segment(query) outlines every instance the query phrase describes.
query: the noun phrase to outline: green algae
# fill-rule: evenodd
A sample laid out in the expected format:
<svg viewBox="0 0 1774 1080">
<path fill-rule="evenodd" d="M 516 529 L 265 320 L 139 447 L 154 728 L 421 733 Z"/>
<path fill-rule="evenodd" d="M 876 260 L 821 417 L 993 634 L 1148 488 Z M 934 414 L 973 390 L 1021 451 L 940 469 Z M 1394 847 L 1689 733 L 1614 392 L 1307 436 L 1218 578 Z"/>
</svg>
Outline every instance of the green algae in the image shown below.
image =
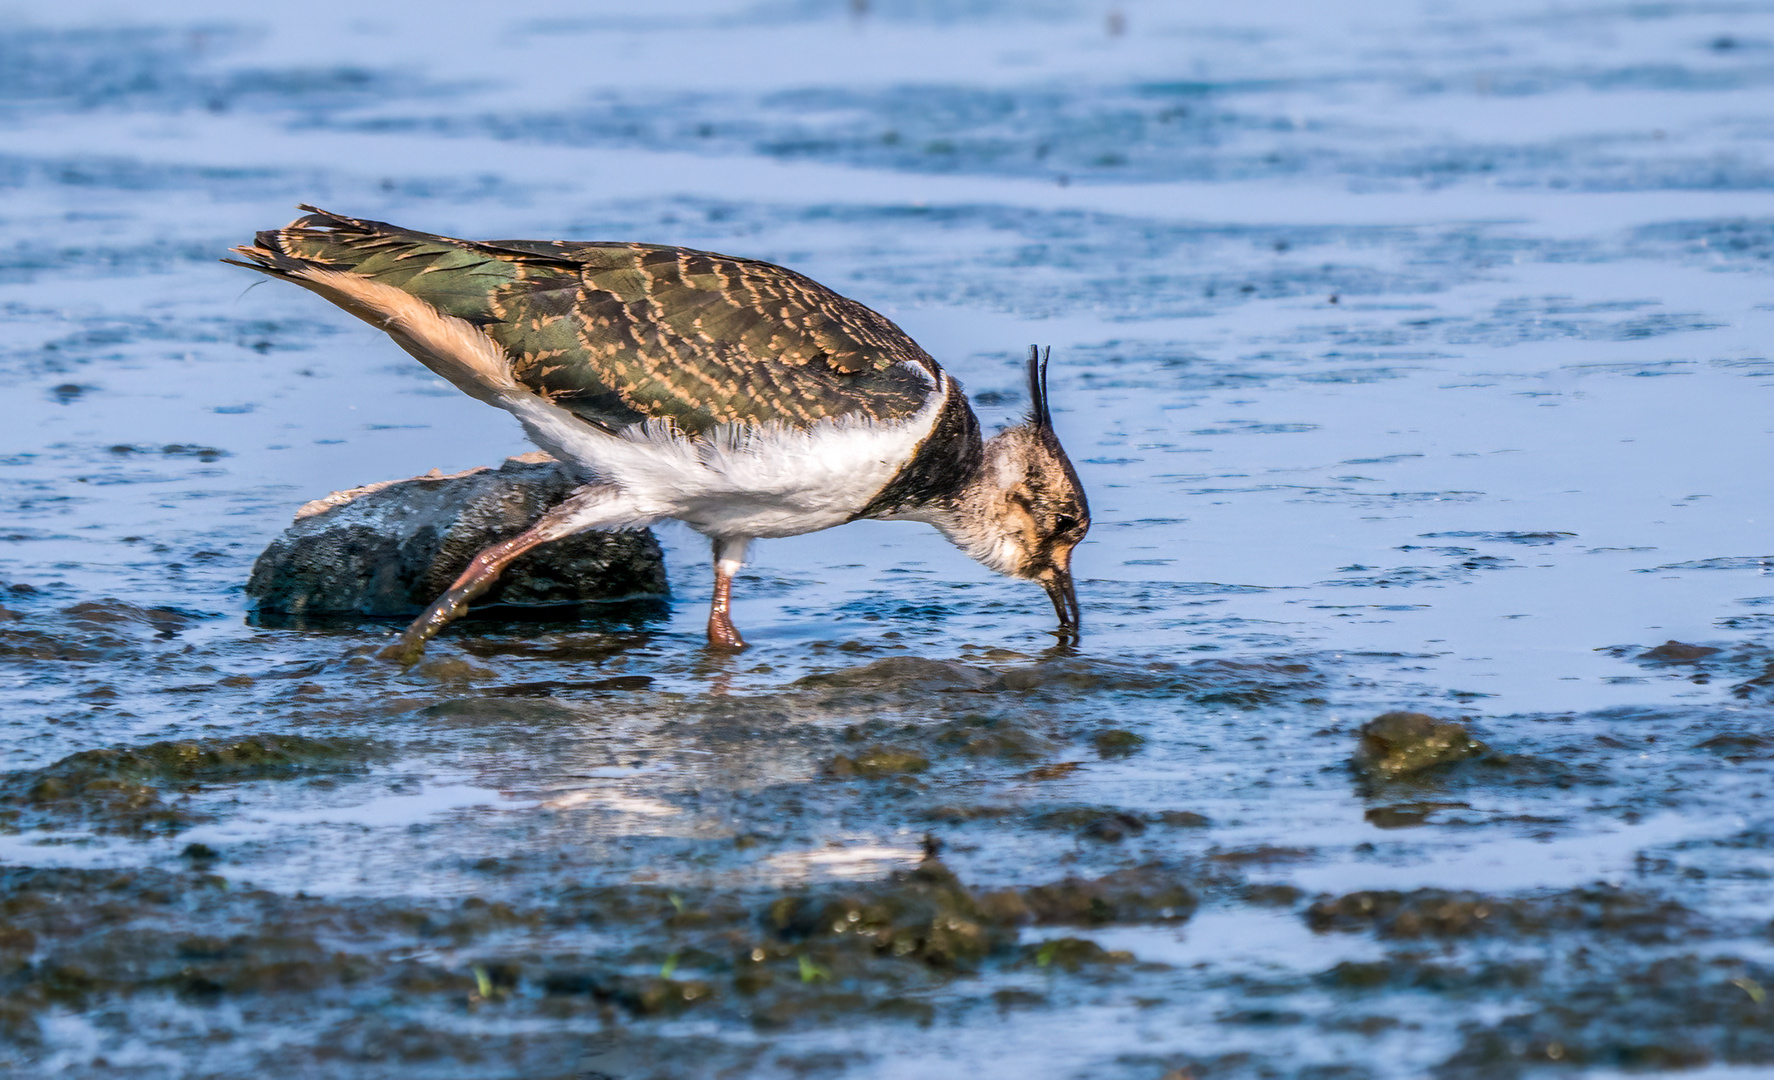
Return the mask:
<svg viewBox="0 0 1774 1080">
<path fill-rule="evenodd" d="M 96 830 L 132 833 L 175 832 L 209 819 L 208 815 L 168 798 L 197 785 L 268 779 L 287 779 L 313 773 L 358 770 L 381 755 L 376 745 L 361 739 L 317 739 L 290 733 L 215 740 L 169 740 L 133 747 L 103 748 L 77 752 L 42 768 L 0 776 L 0 825 L 14 829 L 57 826 L 79 821 Z"/>
<path fill-rule="evenodd" d="M 1462 724 L 1412 712 L 1394 712 L 1381 715 L 1363 725 L 1358 748 L 1350 763 L 1358 775 L 1370 781 L 1383 782 L 1420 778 L 1435 771 L 1486 755 L 1490 749 L 1471 736 Z"/>
<path fill-rule="evenodd" d="M 916 750 L 875 744 L 853 755 L 836 755 L 826 770 L 835 777 L 877 777 L 920 773 L 930 768 L 930 760 Z"/>
<path fill-rule="evenodd" d="M 1100 757 L 1107 759 L 1131 756 L 1139 751 L 1145 744 L 1145 738 L 1133 732 L 1121 729 L 1107 729 L 1099 731 L 1092 735 L 1091 742 Z"/>
<path fill-rule="evenodd" d="M 1025 962 L 1031 962 L 1039 968 L 1055 968 L 1074 973 L 1086 967 L 1132 963 L 1134 959 L 1133 953 L 1123 950 L 1108 950 L 1093 941 L 1071 937 L 1060 937 L 1023 946 L 1022 953 Z"/>
<path fill-rule="evenodd" d="M 157 742 L 138 747 L 107 748 L 75 753 L 42 771 L 47 776 L 168 783 L 215 782 L 288 777 L 304 772 L 360 765 L 376 757 L 374 745 L 358 739 L 318 739 L 294 734 L 274 734 L 230 740 L 181 740 Z"/>
<path fill-rule="evenodd" d="M 159 871 L 0 869 L 0 995 L 9 1005 L 0 1018 L 29 1043 L 45 1010 L 65 1007 L 99 1015 L 160 996 L 193 1008 L 283 1009 L 399 996 L 409 1007 L 544 1010 L 581 1001 L 641 1019 L 670 1017 L 692 1010 L 745 1014 L 764 1027 L 812 1023 L 849 1013 L 929 1022 L 934 1015 L 920 995 L 940 985 L 1028 965 L 1070 972 L 1133 959 L 1074 936 L 1025 946 L 1017 928 L 1032 922 L 1107 924 L 1117 919 L 1185 919 L 1194 903 L 1174 873 L 1149 870 L 1020 891 L 972 890 L 936 857 L 872 885 L 762 896 L 612 886 L 564 894 L 546 904 L 522 905 L 471 897 L 460 903 L 286 896 L 231 884 L 214 874 Z M 437 946 L 446 945 L 455 962 L 441 963 Z M 527 940 L 554 942 L 537 950 Z"/>
</svg>

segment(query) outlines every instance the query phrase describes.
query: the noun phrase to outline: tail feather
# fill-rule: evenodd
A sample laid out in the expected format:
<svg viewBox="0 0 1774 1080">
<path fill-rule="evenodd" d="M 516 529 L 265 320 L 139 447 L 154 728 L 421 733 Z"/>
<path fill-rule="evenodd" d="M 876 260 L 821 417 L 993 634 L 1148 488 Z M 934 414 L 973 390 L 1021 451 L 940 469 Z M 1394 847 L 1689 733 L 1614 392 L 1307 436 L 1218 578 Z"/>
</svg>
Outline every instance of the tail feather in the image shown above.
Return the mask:
<svg viewBox="0 0 1774 1080">
<path fill-rule="evenodd" d="M 303 205 L 306 215 L 279 229 L 258 232 L 254 244 L 229 249 L 241 258 L 221 260 L 300 285 L 383 331 L 428 367 L 474 397 L 489 401 L 516 388 L 504 352 L 477 327 L 488 316 L 493 291 L 512 276 L 508 265 L 462 241 L 401 229 L 384 223 L 345 217 Z"/>
<path fill-rule="evenodd" d="M 305 214 L 281 228 L 257 231 L 254 244 L 231 247 L 230 252 L 242 257 L 238 259 L 223 258 L 222 262 L 258 271 L 307 286 L 304 276 L 306 271 L 317 268 L 338 269 L 336 258 L 313 257 L 320 252 L 297 253 L 295 245 L 298 240 L 314 241 L 336 236 L 351 245 L 381 234 L 385 236 L 401 231 L 390 225 L 340 216 L 307 204 L 297 204 Z"/>
</svg>

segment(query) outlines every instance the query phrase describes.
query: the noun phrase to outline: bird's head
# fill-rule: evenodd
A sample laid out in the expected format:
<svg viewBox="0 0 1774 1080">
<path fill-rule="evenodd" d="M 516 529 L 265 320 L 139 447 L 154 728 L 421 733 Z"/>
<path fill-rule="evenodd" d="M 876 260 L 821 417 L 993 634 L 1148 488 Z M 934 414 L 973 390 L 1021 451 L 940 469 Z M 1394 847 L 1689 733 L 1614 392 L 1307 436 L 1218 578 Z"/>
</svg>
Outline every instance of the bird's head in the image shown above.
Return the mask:
<svg viewBox="0 0 1774 1080">
<path fill-rule="evenodd" d="M 1073 467 L 1059 443 L 1051 422 L 1046 385 L 1046 359 L 1032 345 L 1027 366 L 1032 407 L 1026 423 L 1007 429 L 986 442 L 976 514 L 964 546 L 977 560 L 1000 572 L 1039 583 L 1046 591 L 1057 613 L 1061 637 L 1077 637 L 1080 613 L 1073 582 L 1070 554 L 1089 529 L 1090 521 L 1087 499 Z"/>
</svg>

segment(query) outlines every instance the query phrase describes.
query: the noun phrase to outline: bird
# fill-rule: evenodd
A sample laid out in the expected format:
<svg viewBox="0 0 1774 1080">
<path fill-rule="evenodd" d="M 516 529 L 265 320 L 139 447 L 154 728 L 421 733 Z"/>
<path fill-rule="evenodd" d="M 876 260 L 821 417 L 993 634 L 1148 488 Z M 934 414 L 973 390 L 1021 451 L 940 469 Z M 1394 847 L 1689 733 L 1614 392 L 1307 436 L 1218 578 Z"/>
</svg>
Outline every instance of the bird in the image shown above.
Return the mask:
<svg viewBox="0 0 1774 1080">
<path fill-rule="evenodd" d="M 222 261 L 300 285 L 383 331 L 431 371 L 475 399 L 513 413 L 532 442 L 568 466 L 583 482 L 521 534 L 487 548 L 381 655 L 411 666 L 431 639 L 525 551 L 581 531 L 637 529 L 675 518 L 711 540 L 715 578 L 706 635 L 712 651 L 738 651 L 747 645 L 731 618 L 732 585 L 753 540 L 807 534 L 861 519 L 925 521 L 986 568 L 1038 583 L 1052 602 L 1062 643 L 1077 643 L 1081 621 L 1070 557 L 1091 526 L 1086 493 L 1054 430 L 1047 388 L 1048 351 L 1031 346 L 1025 368 L 1031 407 L 1024 421 L 986 438 L 959 382 L 891 320 L 793 270 L 767 262 L 680 247 L 624 242 L 460 240 L 302 206 L 303 215 L 281 229 L 261 231 Z"/>
</svg>

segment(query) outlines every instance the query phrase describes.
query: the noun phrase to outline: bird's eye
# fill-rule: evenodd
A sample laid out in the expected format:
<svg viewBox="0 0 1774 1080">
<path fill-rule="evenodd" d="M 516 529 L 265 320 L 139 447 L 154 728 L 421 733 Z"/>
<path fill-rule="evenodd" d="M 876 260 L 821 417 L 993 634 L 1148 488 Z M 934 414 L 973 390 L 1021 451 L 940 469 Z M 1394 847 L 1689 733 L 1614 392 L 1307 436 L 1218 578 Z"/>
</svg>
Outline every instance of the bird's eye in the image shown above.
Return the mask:
<svg viewBox="0 0 1774 1080">
<path fill-rule="evenodd" d="M 1054 530 L 1057 533 L 1067 533 L 1075 530 L 1079 523 L 1077 518 L 1067 515 L 1061 515 L 1056 519 Z"/>
</svg>

